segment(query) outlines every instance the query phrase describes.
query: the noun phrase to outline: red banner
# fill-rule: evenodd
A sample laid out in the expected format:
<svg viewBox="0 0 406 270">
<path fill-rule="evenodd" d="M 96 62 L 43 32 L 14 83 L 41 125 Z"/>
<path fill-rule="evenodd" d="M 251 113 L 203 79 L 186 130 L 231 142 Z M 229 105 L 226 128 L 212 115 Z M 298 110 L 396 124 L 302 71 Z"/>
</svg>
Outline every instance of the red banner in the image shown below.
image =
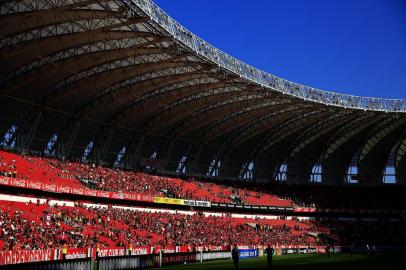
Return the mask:
<svg viewBox="0 0 406 270">
<path fill-rule="evenodd" d="M 69 193 L 80 195 L 84 195 L 84 189 L 80 188 L 72 188 L 70 192 Z"/>
<path fill-rule="evenodd" d="M 42 188 L 42 184 L 41 183 L 33 182 L 29 182 L 27 187 L 31 189 L 40 189 Z"/>
<path fill-rule="evenodd" d="M 167 246 L 163 249 L 164 253 L 176 253 L 176 247 L 174 246 Z"/>
<path fill-rule="evenodd" d="M 97 190 L 87 189 L 85 189 L 84 195 L 88 196 L 97 197 Z"/>
<path fill-rule="evenodd" d="M 153 202 L 154 200 L 154 196 L 146 195 L 137 194 L 131 193 L 123 193 L 123 198 L 129 200 L 143 201 L 148 202 Z"/>
<path fill-rule="evenodd" d="M 182 253 L 189 252 L 189 247 L 187 246 L 179 246 L 178 252 Z"/>
<path fill-rule="evenodd" d="M 66 259 L 82 259 L 86 258 L 91 257 L 91 248 L 87 249 L 75 248 L 68 248 L 66 256 Z"/>
<path fill-rule="evenodd" d="M 126 249 L 124 248 L 100 248 L 98 256 L 101 257 L 112 257 L 123 256 L 127 255 Z M 95 257 L 96 254 L 92 255 Z M 95 253 L 95 248 L 94 251 Z"/>
<path fill-rule="evenodd" d="M 294 212 L 316 212 L 316 208 L 310 207 L 295 207 L 294 210 Z"/>
<path fill-rule="evenodd" d="M 24 180 L 14 179 L 9 179 L 11 180 L 10 183 L 12 185 L 18 187 L 25 187 L 23 188 L 27 187 L 27 182 Z"/>
<path fill-rule="evenodd" d="M 57 193 L 73 194 L 77 195 L 108 198 L 115 199 L 139 201 L 150 202 L 154 202 L 154 197 L 150 195 L 139 194 L 131 193 L 113 192 L 103 191 L 86 188 L 64 186 L 60 186 L 55 184 L 51 184 L 25 180 L 13 178 L 4 177 L 0 177 L 0 185 L 18 187 L 23 188 L 27 188 L 36 190 L 40 190 Z"/>
<path fill-rule="evenodd" d="M 10 184 L 11 179 L 9 178 L 4 177 L 0 177 L 0 185 L 5 185 L 9 186 Z"/>
<path fill-rule="evenodd" d="M 57 188 L 57 192 L 60 193 L 71 193 L 71 188 L 66 186 L 58 186 Z"/>
<path fill-rule="evenodd" d="M 54 184 L 42 184 L 42 190 L 52 192 L 56 192 L 57 190 L 57 186 Z"/>
<path fill-rule="evenodd" d="M 111 257 L 124 256 L 129 255 L 129 249 L 123 248 L 100 248 L 98 256 L 101 257 Z M 151 247 L 133 247 L 131 253 L 131 255 L 144 255 L 151 254 Z M 95 252 L 96 252 L 93 248 L 94 252 L 93 256 L 95 257 L 96 256 Z"/>
<path fill-rule="evenodd" d="M 46 261 L 61 260 L 62 258 L 62 253 L 60 249 L 51 249 L 47 250 L 30 250 L 8 251 L 0 251 L 0 265 L 27 263 Z M 66 260 L 81 259 L 89 258 L 91 257 L 96 258 L 96 249 L 92 248 L 68 248 L 66 256 Z M 101 248 L 99 252 L 99 257 L 113 257 L 124 256 L 129 255 L 129 251 L 124 248 Z M 143 255 L 152 254 L 152 247 L 148 246 L 149 247 L 136 247 L 132 248 L 131 255 Z"/>
<path fill-rule="evenodd" d="M 135 247 L 131 249 L 133 250 L 132 251 L 131 254 L 134 255 L 141 255 L 152 254 L 152 247 Z"/>
<path fill-rule="evenodd" d="M 123 193 L 121 192 L 110 192 L 110 198 L 115 199 L 124 199 Z"/>
<path fill-rule="evenodd" d="M 50 249 L 48 250 L 30 250 L 8 251 L 4 251 L 0 252 L 0 265 L 15 264 L 35 262 L 46 261 L 56 260 L 58 256 L 58 252 L 59 251 Z"/>
<path fill-rule="evenodd" d="M 110 192 L 106 191 L 98 191 L 97 193 L 97 197 L 110 198 Z"/>
</svg>

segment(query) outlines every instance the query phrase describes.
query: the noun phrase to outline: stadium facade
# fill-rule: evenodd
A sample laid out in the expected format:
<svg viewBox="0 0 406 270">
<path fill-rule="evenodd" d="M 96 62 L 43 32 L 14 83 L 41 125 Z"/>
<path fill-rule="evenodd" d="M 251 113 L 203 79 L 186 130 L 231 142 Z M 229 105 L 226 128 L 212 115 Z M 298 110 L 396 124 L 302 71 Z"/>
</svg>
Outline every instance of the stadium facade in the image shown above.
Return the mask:
<svg viewBox="0 0 406 270">
<path fill-rule="evenodd" d="M 274 179 L 294 183 L 322 182 L 328 184 L 338 184 L 356 182 L 375 185 L 385 182 L 406 183 L 406 101 L 354 96 L 319 90 L 282 79 L 254 68 L 218 50 L 177 23 L 151 1 L 145 0 L 81 0 L 15 0 L 1 2 L 0 33 L 0 86 L 0 128 L 3 147 L 13 147 L 23 152 L 34 151 L 67 158 L 75 158 L 134 169 L 144 168 L 159 171 L 232 178 Z"/>
</svg>

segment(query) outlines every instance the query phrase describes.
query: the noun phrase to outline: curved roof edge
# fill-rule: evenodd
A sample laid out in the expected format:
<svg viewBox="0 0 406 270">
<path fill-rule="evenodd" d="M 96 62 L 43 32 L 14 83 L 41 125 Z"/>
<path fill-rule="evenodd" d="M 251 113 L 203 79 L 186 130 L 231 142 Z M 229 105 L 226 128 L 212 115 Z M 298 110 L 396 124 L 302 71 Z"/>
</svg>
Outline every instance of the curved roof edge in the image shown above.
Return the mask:
<svg viewBox="0 0 406 270">
<path fill-rule="evenodd" d="M 273 75 L 253 67 L 231 56 L 216 48 L 191 32 L 168 15 L 163 10 L 150 0 L 119 0 L 133 9 L 139 9 L 183 45 L 190 49 L 200 56 L 214 63 L 220 67 L 238 75 L 265 88 L 313 102 L 340 107 L 375 111 L 396 112 L 406 112 L 406 100 L 398 99 L 393 99 L 377 98 L 358 96 L 322 90 L 292 82 Z"/>
</svg>

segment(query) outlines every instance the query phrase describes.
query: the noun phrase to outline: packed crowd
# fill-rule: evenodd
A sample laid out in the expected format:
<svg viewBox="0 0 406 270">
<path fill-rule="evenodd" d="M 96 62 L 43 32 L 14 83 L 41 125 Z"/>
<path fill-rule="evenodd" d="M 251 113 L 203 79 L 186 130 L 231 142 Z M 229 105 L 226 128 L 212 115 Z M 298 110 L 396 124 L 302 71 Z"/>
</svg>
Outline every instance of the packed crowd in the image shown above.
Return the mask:
<svg viewBox="0 0 406 270">
<path fill-rule="evenodd" d="M 264 219 L 236 218 L 225 214 L 221 217 L 204 215 L 198 212 L 191 215 L 160 212 L 154 213 L 113 208 L 87 208 L 78 203 L 74 207 L 0 201 L 0 250 L 38 249 L 57 248 L 65 243 L 71 247 L 93 247 L 98 244 L 104 247 L 198 245 L 228 246 L 234 244 L 310 245 L 320 241 L 332 240 L 342 245 L 364 244 L 383 245 L 406 245 L 406 219 L 348 220 L 329 219 L 316 222 L 294 218 Z M 337 187 L 316 185 L 258 184 L 248 186 L 231 182 L 220 183 L 193 179 L 182 179 L 159 176 L 104 167 L 96 165 L 65 161 L 50 158 L 18 155 L 0 150 L 0 176 L 22 179 L 73 187 L 85 187 L 102 190 L 131 192 L 141 194 L 228 203 L 235 202 L 256 205 L 290 206 L 294 205 L 338 209 L 404 209 L 406 205 L 404 194 L 404 188 L 391 186 L 371 187 Z M 317 237 L 319 232 L 329 237 L 323 238 Z"/>
<path fill-rule="evenodd" d="M 270 244 L 276 246 L 312 245 L 323 244 L 328 242 L 345 246 L 376 246 L 404 246 L 406 242 L 406 219 L 345 219 L 300 220 L 294 217 L 288 218 L 281 216 L 276 219 L 269 219 L 245 217 L 233 218 L 231 214 L 213 215 L 196 212 L 186 214 L 161 211 L 155 212 L 108 206 L 108 208 L 85 207 L 79 203 L 75 203 L 75 207 L 33 203 L 27 203 L 0 201 L 0 250 L 10 250 L 59 248 L 64 244 L 72 248 L 101 247 L 136 247 L 146 246 L 161 247 L 185 245 L 192 246 L 229 246 L 234 244 L 245 245 L 259 245 Z"/>
<path fill-rule="evenodd" d="M 78 248 L 83 247 L 94 247 L 97 243 L 103 247 L 153 246 L 200 245 L 226 246 L 237 244 L 253 245 L 258 244 L 291 245 L 306 245 L 315 243 L 316 238 L 312 237 L 308 232 L 316 232 L 319 228 L 309 221 L 300 221 L 296 219 L 267 219 L 235 218 L 225 214 L 221 217 L 217 216 L 207 216 L 200 212 L 192 214 L 185 214 L 158 212 L 154 213 L 117 208 L 87 208 L 78 203 L 73 207 L 42 204 L 0 201 L 0 250 L 9 250 L 57 248 L 66 243 L 70 247 Z"/>
<path fill-rule="evenodd" d="M 18 178 L 74 187 L 81 187 L 86 186 L 90 188 L 109 191 L 119 191 L 158 196 L 181 198 L 226 203 L 235 203 L 255 205 L 292 206 L 292 201 L 283 199 L 269 193 L 264 193 L 257 189 L 234 185 L 227 185 L 192 179 L 184 180 L 177 178 L 150 175 L 145 173 L 128 171 L 100 166 L 92 164 L 86 164 L 43 157 L 39 157 L 20 155 L 4 151 L 0 151 L 0 162 L 3 164 L 0 170 L 9 176 L 11 171 L 13 172 L 12 176 Z"/>
<path fill-rule="evenodd" d="M 72 187 L 86 187 L 100 190 L 126 192 L 156 196 L 200 200 L 223 203 L 232 203 L 254 205 L 266 205 L 287 207 L 296 206 L 335 209 L 406 209 L 406 200 L 404 196 L 406 188 L 401 186 L 386 185 L 374 187 L 362 186 L 350 186 L 296 185 L 274 182 L 265 184 L 241 183 L 226 180 L 218 181 L 214 179 L 199 180 L 192 178 L 184 179 L 152 175 L 147 173 L 128 171 L 91 164 L 86 164 L 49 158 L 19 155 L 0 150 L 0 176 L 14 177 Z"/>
</svg>

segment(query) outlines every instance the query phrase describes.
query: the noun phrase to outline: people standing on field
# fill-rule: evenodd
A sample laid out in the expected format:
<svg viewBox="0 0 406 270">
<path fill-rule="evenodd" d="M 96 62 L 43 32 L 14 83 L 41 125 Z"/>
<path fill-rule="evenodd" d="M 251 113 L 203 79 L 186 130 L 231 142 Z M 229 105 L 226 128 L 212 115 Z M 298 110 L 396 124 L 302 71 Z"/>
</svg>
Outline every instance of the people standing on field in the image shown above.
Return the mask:
<svg viewBox="0 0 406 270">
<path fill-rule="evenodd" d="M 239 262 L 240 252 L 237 246 L 236 244 L 232 250 L 232 259 L 235 267 L 237 270 L 239 266 Z"/>
<path fill-rule="evenodd" d="M 328 244 L 326 247 L 326 252 L 329 259 L 330 259 L 331 255 L 330 248 L 332 247 Z"/>
<path fill-rule="evenodd" d="M 355 243 L 353 242 L 350 247 L 350 256 L 352 259 L 354 251 Z"/>
<path fill-rule="evenodd" d="M 267 259 L 268 269 L 272 269 L 272 262 L 273 258 L 274 250 L 269 244 L 265 250 L 266 256 L 267 254 Z"/>
</svg>

